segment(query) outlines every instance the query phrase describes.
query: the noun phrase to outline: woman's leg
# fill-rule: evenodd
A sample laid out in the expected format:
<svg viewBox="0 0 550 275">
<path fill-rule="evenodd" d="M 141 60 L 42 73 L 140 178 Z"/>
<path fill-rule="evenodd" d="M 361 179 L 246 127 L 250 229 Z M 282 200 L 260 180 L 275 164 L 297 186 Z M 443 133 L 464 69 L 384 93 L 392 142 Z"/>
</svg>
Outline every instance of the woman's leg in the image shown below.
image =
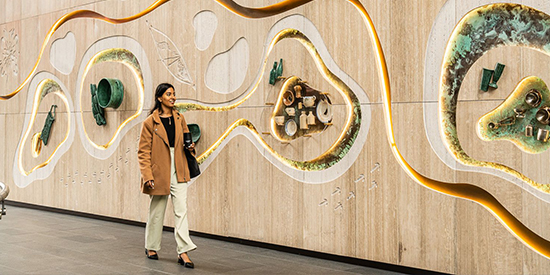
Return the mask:
<svg viewBox="0 0 550 275">
<path fill-rule="evenodd" d="M 173 150 L 171 150 L 171 155 L 172 161 L 171 166 L 171 183 L 170 192 L 172 199 L 174 215 L 175 215 L 175 237 L 177 245 L 177 251 L 178 255 L 182 253 L 187 252 L 196 248 L 196 246 L 191 240 L 189 236 L 188 222 L 187 217 L 187 191 L 188 183 L 178 183 L 177 178 L 174 161 L 173 154 Z"/>
<path fill-rule="evenodd" d="M 179 254 L 193 250 L 197 247 L 190 238 L 189 233 L 187 214 L 187 191 L 188 183 L 179 183 L 175 182 L 177 183 L 171 185 L 171 192 L 173 207 L 175 218 L 175 237 L 177 245 L 177 253 Z"/>
<path fill-rule="evenodd" d="M 165 211 L 168 199 L 168 195 L 157 195 L 151 196 L 148 219 L 146 225 L 145 242 L 145 248 L 149 250 L 159 251 L 161 249 L 161 245 L 163 226 Z"/>
</svg>

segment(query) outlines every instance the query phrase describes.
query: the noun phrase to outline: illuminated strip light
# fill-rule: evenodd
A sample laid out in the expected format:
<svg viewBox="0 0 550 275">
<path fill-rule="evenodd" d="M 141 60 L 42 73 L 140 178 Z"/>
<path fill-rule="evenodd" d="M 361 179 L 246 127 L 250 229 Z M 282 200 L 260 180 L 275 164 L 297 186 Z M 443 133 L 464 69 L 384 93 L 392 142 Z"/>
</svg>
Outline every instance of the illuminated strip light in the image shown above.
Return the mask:
<svg viewBox="0 0 550 275">
<path fill-rule="evenodd" d="M 449 195 L 474 201 L 486 207 L 515 236 L 529 247 L 544 256 L 550 259 L 550 242 L 536 234 L 518 220 L 499 202 L 488 192 L 476 186 L 469 184 L 460 184 L 437 181 L 426 177 L 420 174 L 409 165 L 400 153 L 395 142 L 392 120 L 391 107 L 391 95 L 389 75 L 381 43 L 371 18 L 366 10 L 359 0 L 347 0 L 360 12 L 372 39 L 378 63 L 379 74 L 381 81 L 382 94 L 388 142 L 397 161 L 408 175 L 419 184 L 436 191 Z M 34 74 L 48 42 L 52 35 L 62 24 L 71 19 L 78 18 L 95 18 L 116 24 L 128 22 L 138 18 L 150 12 L 170 0 L 158 0 L 143 11 L 133 16 L 121 19 L 112 19 L 90 10 L 81 10 L 72 12 L 62 17 L 53 25 L 44 41 L 37 61 L 30 74 L 15 91 L 7 95 L 0 96 L 0 100 L 6 100 L 17 94 L 29 81 L 30 77 Z M 240 5 L 231 0 L 214 0 L 231 11 L 246 18 L 260 18 L 267 17 L 282 13 L 312 1 L 313 0 L 286 0 L 269 6 L 258 8 L 248 8 Z"/>
<path fill-rule="evenodd" d="M 133 74 L 139 91 L 138 92 L 139 99 L 136 113 L 135 113 L 120 124 L 112 137 L 106 144 L 100 145 L 91 140 L 86 129 L 84 121 L 84 114 L 82 108 L 82 95 L 79 99 L 80 104 L 80 116 L 82 123 L 82 127 L 87 140 L 97 149 L 104 150 L 110 147 L 115 141 L 123 127 L 141 114 L 144 101 L 144 85 L 143 78 L 139 63 L 133 53 L 128 50 L 120 48 L 113 48 L 111 49 L 103 50 L 94 55 L 85 67 L 81 80 L 80 87 L 81 96 L 84 89 L 84 84 L 87 74 L 93 65 L 99 64 L 105 62 L 115 62 L 123 64 L 130 69 Z"/>
<path fill-rule="evenodd" d="M 426 187 L 441 193 L 460 198 L 471 200 L 480 204 L 489 210 L 503 225 L 508 230 L 528 247 L 550 259 L 550 242 L 538 235 L 528 228 L 515 217 L 497 200 L 487 191 L 481 188 L 471 184 L 442 182 L 424 176 L 419 173 L 408 164 L 399 151 L 395 142 L 392 119 L 391 108 L 391 98 L 390 79 L 381 43 L 371 18 L 361 2 L 357 0 L 347 0 L 356 7 L 361 14 L 370 33 L 374 48 L 377 54 L 379 74 L 381 81 L 381 89 L 384 108 L 384 115 L 386 122 L 387 137 L 393 154 L 400 165 L 409 176 L 418 183 Z M 306 3 L 310 1 L 288 0 L 278 3 L 276 7 L 252 8 L 246 8 L 241 6 L 230 0 L 218 0 L 218 2 L 223 2 L 225 7 L 237 14 L 246 17 L 260 18 L 273 15 L 273 10 L 281 13 L 296 7 L 296 3 Z"/>
<path fill-rule="evenodd" d="M 68 101 L 65 95 L 61 92 L 61 88 L 54 80 L 50 79 L 43 79 L 37 87 L 31 115 L 27 130 L 25 131 L 21 144 L 17 153 L 18 157 L 18 168 L 22 175 L 27 176 L 37 169 L 45 166 L 50 163 L 58 149 L 65 143 L 69 136 L 71 121 L 71 117 L 72 116 L 68 115 L 66 134 L 63 140 L 58 145 L 46 161 L 35 166 L 28 171 L 24 168 L 22 160 L 22 154 L 24 146 L 31 131 L 31 127 L 34 123 L 38 110 L 43 98 L 50 93 L 59 97 L 60 97 L 63 102 L 64 103 L 68 113 L 70 114 L 70 109 Z"/>
<path fill-rule="evenodd" d="M 236 126 L 248 126 L 262 146 L 281 162 L 293 168 L 304 171 L 317 171 L 326 169 L 339 162 L 347 153 L 352 146 L 359 131 L 361 120 L 361 111 L 359 101 L 351 89 L 327 68 L 311 41 L 302 33 L 294 29 L 284 29 L 277 34 L 273 39 L 266 54 L 261 71 L 264 71 L 270 53 L 276 43 L 286 38 L 291 38 L 300 42 L 309 52 L 322 75 L 333 87 L 339 91 L 345 101 L 348 113 L 344 128 L 338 138 L 329 149 L 315 159 L 304 161 L 297 161 L 282 156 L 273 150 L 258 134 L 255 128 L 249 125 L 249 120 L 245 123 L 241 120 L 237 121 L 230 126 L 223 135 L 202 154 L 198 158 L 200 164 L 204 161 L 220 146 L 222 142 Z M 224 111 L 235 108 L 247 100 L 256 90 L 262 80 L 263 74 L 261 74 L 250 93 L 241 100 L 232 105 L 221 107 L 210 107 L 192 103 L 185 103 L 177 104 L 176 109 L 186 111 L 192 109 L 197 110 L 220 111 Z M 276 109 L 281 104 L 279 99 Z"/>
<path fill-rule="evenodd" d="M 24 86 L 28 84 L 31 78 L 36 71 L 41 59 L 42 59 L 45 49 L 54 33 L 65 23 L 73 19 L 80 18 L 90 18 L 97 19 L 114 24 L 119 24 L 129 22 L 139 18 L 151 12 L 163 4 L 171 0 L 158 0 L 141 12 L 126 18 L 110 18 L 91 10 L 77 10 L 69 13 L 63 16 L 54 23 L 46 35 L 34 66 L 29 74 L 21 84 L 12 92 L 6 95 L 0 95 L 0 100 L 7 100 L 18 94 Z"/>
</svg>

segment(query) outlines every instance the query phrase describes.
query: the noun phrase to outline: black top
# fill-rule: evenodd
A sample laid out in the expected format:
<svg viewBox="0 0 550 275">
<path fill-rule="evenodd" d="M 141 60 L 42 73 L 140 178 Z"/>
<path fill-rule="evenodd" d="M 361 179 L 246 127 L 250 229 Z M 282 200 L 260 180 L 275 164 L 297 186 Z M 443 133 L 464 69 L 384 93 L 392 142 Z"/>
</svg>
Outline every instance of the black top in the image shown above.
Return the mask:
<svg viewBox="0 0 550 275">
<path fill-rule="evenodd" d="M 175 137 L 175 122 L 173 116 L 170 116 L 170 117 L 163 118 L 165 117 L 160 117 L 165 129 L 167 133 L 168 138 L 170 147 L 174 147 Z"/>
</svg>

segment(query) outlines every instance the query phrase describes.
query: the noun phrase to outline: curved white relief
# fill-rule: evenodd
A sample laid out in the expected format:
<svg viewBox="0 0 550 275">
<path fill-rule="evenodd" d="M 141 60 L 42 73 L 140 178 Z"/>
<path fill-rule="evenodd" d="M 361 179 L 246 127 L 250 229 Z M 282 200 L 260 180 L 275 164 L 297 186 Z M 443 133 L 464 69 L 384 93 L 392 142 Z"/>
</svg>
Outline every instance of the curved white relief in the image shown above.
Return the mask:
<svg viewBox="0 0 550 275">
<path fill-rule="evenodd" d="M 295 180 L 310 184 L 320 184 L 332 181 L 345 174 L 357 159 L 364 147 L 367 139 L 371 121 L 371 104 L 367 94 L 363 88 L 351 77 L 339 67 L 330 54 L 322 37 L 315 25 L 307 18 L 300 14 L 294 14 L 283 18 L 274 24 L 269 31 L 265 40 L 264 51 L 258 67 L 258 71 L 255 78 L 244 92 L 237 97 L 227 102 L 219 103 L 209 103 L 199 102 L 203 105 L 215 107 L 220 107 L 234 104 L 242 99 L 254 89 L 254 83 L 258 82 L 263 73 L 262 68 L 268 50 L 268 46 L 277 33 L 285 29 L 292 28 L 298 30 L 307 36 L 310 41 L 312 42 L 328 69 L 341 79 L 351 90 L 355 92 L 358 99 L 361 104 L 362 119 L 360 128 L 355 141 L 347 154 L 337 163 L 327 169 L 318 171 L 308 171 L 298 170 L 285 164 L 264 149 L 263 145 L 251 131 L 245 127 L 239 127 L 230 133 L 228 137 L 224 139 L 220 145 L 201 165 L 201 170 L 205 171 L 212 162 L 214 162 L 217 156 L 232 139 L 240 135 L 245 136 L 257 149 L 260 153 L 278 169 Z M 192 100 L 181 100 L 176 103 L 198 103 L 198 101 Z M 190 184 L 194 183 L 197 178 L 191 180 Z"/>
<path fill-rule="evenodd" d="M 228 51 L 220 53 L 213 57 L 210 61 L 205 74 L 205 83 L 208 88 L 220 94 L 228 94 L 233 92 L 239 88 L 243 83 L 248 69 L 249 59 L 249 46 L 247 41 L 243 36 L 235 42 L 235 43 Z"/>
<path fill-rule="evenodd" d="M 29 85 L 26 105 L 25 110 L 25 119 L 23 126 L 22 134 L 17 147 L 13 165 L 13 180 L 17 187 L 24 188 L 34 181 L 44 179 L 50 176 L 61 156 L 68 151 L 74 141 L 75 131 L 73 130 L 75 127 L 75 117 L 73 102 L 69 91 L 62 82 L 62 81 L 52 74 L 48 72 L 39 72 L 34 76 Z M 25 130 L 28 130 L 32 126 L 30 121 L 33 121 L 33 108 L 36 108 L 37 100 L 36 94 L 39 84 L 46 79 L 54 80 L 61 88 L 61 91 L 54 93 L 62 99 L 67 108 L 67 113 L 69 117 L 68 122 L 68 126 L 69 128 L 66 139 L 60 144 L 58 148 L 53 154 L 48 164 L 33 171 L 26 175 L 21 172 L 22 167 L 20 161 L 23 146 L 25 146 L 26 137 Z M 41 122 L 34 121 L 34 123 L 43 123 Z"/>
<path fill-rule="evenodd" d="M 428 40 L 425 63 L 424 82 L 424 100 L 423 98 L 424 112 L 425 132 L 432 149 L 443 162 L 452 169 L 462 171 L 472 171 L 495 175 L 511 182 L 521 187 L 537 197 L 547 202 L 550 202 L 550 194 L 543 193 L 512 175 L 496 169 L 488 167 L 481 167 L 465 165 L 457 161 L 447 149 L 441 135 L 439 124 L 439 104 L 438 106 L 439 83 L 442 67 L 442 62 L 448 40 L 456 24 L 461 20 L 462 16 L 472 10 L 481 6 L 503 2 L 496 0 L 462 0 L 459 2 L 455 0 L 448 0 L 441 9 L 435 20 Z M 543 1 L 529 0 L 525 0 L 520 2 L 518 1 L 508 1 L 512 3 L 527 5 L 546 13 L 550 14 L 550 5 Z"/>
<path fill-rule="evenodd" d="M 217 28 L 218 22 L 217 16 L 211 11 L 205 10 L 196 14 L 193 19 L 193 25 L 195 32 L 195 46 L 201 51 L 206 50 L 210 45 L 213 39 L 215 32 Z"/>
<path fill-rule="evenodd" d="M 76 57 L 76 40 L 74 35 L 71 31 L 66 33 L 65 37 L 57 39 L 51 44 L 50 51 L 50 62 L 54 68 L 63 74 L 67 75 L 71 73 L 73 69 L 75 63 Z"/>
<path fill-rule="evenodd" d="M 123 48 L 133 53 L 137 60 L 141 66 L 141 71 L 143 78 L 143 101 L 140 105 L 144 106 L 140 111 L 139 116 L 129 122 L 121 128 L 110 146 L 104 149 L 98 149 L 87 137 L 82 119 L 77 119 L 77 130 L 83 146 L 88 153 L 92 156 L 99 159 L 106 159 L 112 155 L 116 150 L 121 140 L 124 136 L 132 127 L 141 123 L 147 116 L 147 112 L 143 111 L 143 108 L 147 108 L 152 105 L 153 95 L 151 91 L 153 91 L 153 81 L 151 69 L 145 51 L 139 42 L 130 37 L 124 36 L 114 36 L 101 39 L 92 44 L 88 49 L 82 58 L 77 78 L 75 90 L 76 92 L 75 99 L 75 111 L 79 113 L 82 109 L 82 104 L 90 104 L 90 102 L 80 102 L 82 97 L 81 93 L 90 93 L 86 86 L 82 91 L 80 86 L 85 72 L 87 63 L 96 54 L 104 50 L 115 48 Z"/>
</svg>

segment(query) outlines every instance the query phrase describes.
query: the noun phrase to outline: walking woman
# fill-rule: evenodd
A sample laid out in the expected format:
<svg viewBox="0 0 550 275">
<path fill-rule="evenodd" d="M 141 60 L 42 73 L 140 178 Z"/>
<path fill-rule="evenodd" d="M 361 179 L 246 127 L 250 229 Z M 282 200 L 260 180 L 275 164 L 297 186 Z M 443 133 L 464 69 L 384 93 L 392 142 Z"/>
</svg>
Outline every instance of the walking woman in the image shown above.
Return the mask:
<svg viewBox="0 0 550 275">
<path fill-rule="evenodd" d="M 138 157 L 141 174 L 141 188 L 143 193 L 150 195 L 150 204 L 145 236 L 145 253 L 149 259 L 158 260 L 158 252 L 161 248 L 163 224 L 168 197 L 171 196 L 175 215 L 175 237 L 177 245 L 178 263 L 188 268 L 195 268 L 193 264 L 186 253 L 195 249 L 196 245 L 190 240 L 187 216 L 187 183 L 190 179 L 190 174 L 184 150 L 189 150 L 195 155 L 194 144 L 184 149 L 183 132 L 189 132 L 184 116 L 174 109 L 176 97 L 174 87 L 167 83 L 161 83 L 156 89 L 154 106 L 149 115 L 143 123 L 139 145 Z"/>
</svg>

